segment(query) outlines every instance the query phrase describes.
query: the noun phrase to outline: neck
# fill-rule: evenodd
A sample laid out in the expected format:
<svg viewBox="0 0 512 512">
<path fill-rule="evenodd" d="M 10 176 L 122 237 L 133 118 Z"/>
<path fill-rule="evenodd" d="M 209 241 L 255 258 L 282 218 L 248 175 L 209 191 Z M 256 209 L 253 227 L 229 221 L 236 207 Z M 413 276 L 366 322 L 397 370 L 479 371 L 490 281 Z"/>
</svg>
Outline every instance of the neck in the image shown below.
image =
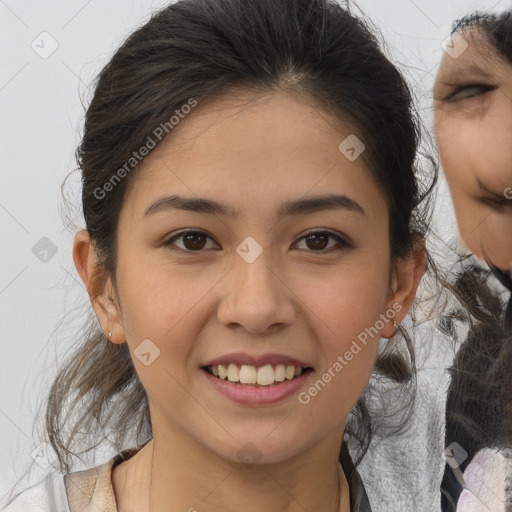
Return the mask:
<svg viewBox="0 0 512 512">
<path fill-rule="evenodd" d="M 315 446 L 308 452 L 282 462 L 267 464 L 246 464 L 230 461 L 213 454 L 203 447 L 195 450 L 183 442 L 174 442 L 156 437 L 124 465 L 132 461 L 132 468 L 126 468 L 124 479 L 126 491 L 118 499 L 119 512 L 141 511 L 162 512 L 170 510 L 180 510 L 190 512 L 216 512 L 220 510 L 231 512 L 242 510 L 250 512 L 297 512 L 307 510 L 321 510 L 327 512 L 350 512 L 348 483 L 336 456 L 328 458 L 327 454 L 337 453 L 339 446 L 334 450 L 326 443 Z M 136 486 L 137 494 L 131 492 Z M 133 465 L 138 456 L 137 465 Z"/>
</svg>

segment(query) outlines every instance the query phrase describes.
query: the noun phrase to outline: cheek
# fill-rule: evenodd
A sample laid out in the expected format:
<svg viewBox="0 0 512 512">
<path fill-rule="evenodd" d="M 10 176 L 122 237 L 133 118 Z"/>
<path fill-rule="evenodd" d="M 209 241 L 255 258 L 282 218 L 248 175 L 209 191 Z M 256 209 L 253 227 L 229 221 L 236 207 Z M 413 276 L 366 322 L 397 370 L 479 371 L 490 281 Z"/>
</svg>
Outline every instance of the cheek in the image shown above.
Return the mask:
<svg viewBox="0 0 512 512">
<path fill-rule="evenodd" d="M 436 138 L 443 170 L 452 193 L 453 193 L 452 187 L 463 187 L 466 180 L 466 185 L 473 180 L 472 172 L 473 162 L 469 155 L 473 152 L 473 145 L 479 142 L 474 140 L 472 127 L 468 125 L 468 121 L 463 119 L 457 119 L 450 117 L 440 117 L 436 124 Z"/>
<path fill-rule="evenodd" d="M 481 246 L 482 246 L 481 240 L 488 228 L 489 222 L 492 220 L 493 214 L 490 208 L 477 201 L 462 188 L 464 185 L 463 183 L 459 186 L 451 186 L 450 190 L 453 202 L 457 223 L 458 230 L 460 239 L 469 251 L 482 260 Z"/>
<path fill-rule="evenodd" d="M 434 129 L 436 142 L 443 168 L 447 178 L 450 178 L 453 167 L 453 163 L 457 162 L 457 154 L 460 150 L 459 146 L 454 144 L 452 126 L 454 125 L 452 118 L 441 111 L 435 110 L 434 115 Z"/>
<path fill-rule="evenodd" d="M 302 284 L 304 291 L 303 296 L 309 308 L 308 321 L 316 339 L 322 362 L 309 386 L 302 390 L 298 397 L 299 403 L 305 407 L 300 411 L 314 422 L 320 422 L 328 431 L 344 420 L 358 401 L 369 381 L 375 364 L 382 325 L 378 325 L 386 307 L 388 276 L 387 258 L 384 253 L 380 264 L 367 260 L 346 272 L 332 273 L 331 278 L 326 279 L 315 286 L 305 280 Z M 386 320 L 392 323 L 392 318 Z"/>
<path fill-rule="evenodd" d="M 512 183 L 512 146 L 510 142 L 512 135 L 512 124 L 497 107 L 482 118 L 445 118 L 438 116 L 436 120 L 436 134 L 443 167 L 450 189 L 456 215 L 460 237 L 469 250 L 483 260 L 482 246 L 499 262 L 510 262 L 512 242 L 508 243 L 511 224 L 511 215 L 497 213 L 477 201 L 474 197 L 482 194 L 476 179 L 480 180 L 493 191 L 507 190 L 508 184 Z"/>
<path fill-rule="evenodd" d="M 512 137 L 512 113 L 511 109 L 506 110 L 510 115 L 510 119 L 504 116 L 502 112 L 497 112 L 498 106 L 484 116 L 461 117 L 437 114 L 436 119 L 436 138 L 444 171 L 450 186 L 460 186 L 467 190 L 477 190 L 477 177 L 489 187 L 498 190 L 503 189 L 512 182 L 512 145 L 510 141 Z"/>
<path fill-rule="evenodd" d="M 505 188 L 512 184 L 512 131 L 497 120 L 491 121 L 479 126 L 473 126 L 471 130 L 468 130 L 468 138 L 471 137 L 473 144 L 467 147 L 467 160 L 472 163 L 472 167 L 476 176 L 490 189 L 497 192 L 504 192 Z"/>
<path fill-rule="evenodd" d="M 494 264 L 501 268 L 510 268 L 512 264 L 512 229 L 512 214 L 493 211 L 487 207 L 478 205 L 475 201 L 461 194 L 454 194 L 454 203 L 460 237 L 465 245 L 480 261 L 484 262 L 484 251 Z"/>
<path fill-rule="evenodd" d="M 387 255 L 383 253 L 381 259 L 373 257 L 361 260 L 358 265 L 347 271 L 334 272 L 327 280 L 314 284 L 303 282 L 303 289 L 308 291 L 304 295 L 307 304 L 317 319 L 317 333 L 325 359 L 325 369 L 330 368 L 340 356 L 346 360 L 343 364 L 343 376 L 338 377 L 337 381 L 344 390 L 343 395 L 356 399 L 366 384 L 372 371 L 377 351 L 380 332 L 384 326 L 381 314 L 385 314 L 388 295 L 388 281 L 389 269 Z M 394 312 L 389 312 L 389 317 L 385 317 L 385 323 L 393 321 Z M 310 313 L 309 318 L 314 318 Z"/>
<path fill-rule="evenodd" d="M 512 267 L 512 238 L 509 233 L 512 233 L 512 213 L 504 213 L 492 212 L 478 228 L 478 238 L 475 242 L 476 247 L 475 254 L 482 260 L 485 253 L 497 267 L 504 269 L 508 269 Z"/>
<path fill-rule="evenodd" d="M 372 325 L 384 310 L 387 296 L 387 285 L 388 269 L 383 267 L 379 273 L 376 268 L 361 267 L 361 271 L 355 271 L 333 275 L 323 283 L 323 287 L 310 285 L 307 296 L 308 304 L 313 311 L 318 311 L 326 327 L 325 331 L 330 348 L 343 348 L 342 343 L 357 336 L 361 330 Z"/>
<path fill-rule="evenodd" d="M 134 364 L 142 380 L 155 378 L 155 371 L 165 359 L 165 368 L 170 367 L 176 376 L 185 379 L 187 357 L 193 346 L 193 338 L 197 336 L 196 328 L 201 329 L 197 311 L 201 311 L 201 307 L 197 307 L 215 284 L 213 277 L 193 275 L 191 271 L 161 260 L 161 252 L 155 253 L 157 257 L 148 257 L 148 253 L 134 247 L 119 256 L 117 271 L 118 290 L 121 297 L 123 323 Z M 143 346 L 150 354 L 150 360 L 156 362 L 146 366 L 140 355 Z M 196 323 L 187 320 L 191 315 Z M 161 375 L 163 379 L 169 380 L 169 376 Z"/>
<path fill-rule="evenodd" d="M 119 262 L 118 269 L 119 292 L 122 298 L 123 314 L 123 321 L 125 325 L 127 341 L 137 374 L 154 406 L 159 410 L 166 410 L 172 403 L 173 415 L 186 417 L 190 407 L 190 388 L 198 370 L 194 353 L 199 338 L 207 320 L 207 313 L 204 306 L 208 301 L 208 296 L 218 279 L 198 276 L 168 264 L 148 265 L 143 266 L 145 272 L 134 272 L 133 268 L 141 268 L 134 259 L 127 259 Z"/>
</svg>

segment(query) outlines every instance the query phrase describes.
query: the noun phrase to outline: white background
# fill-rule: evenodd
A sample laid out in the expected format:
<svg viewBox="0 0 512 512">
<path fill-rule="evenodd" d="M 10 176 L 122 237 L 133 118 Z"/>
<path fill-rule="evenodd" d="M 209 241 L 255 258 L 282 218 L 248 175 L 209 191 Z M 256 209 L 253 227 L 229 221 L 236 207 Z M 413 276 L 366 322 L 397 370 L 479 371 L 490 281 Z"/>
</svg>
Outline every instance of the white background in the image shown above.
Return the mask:
<svg viewBox="0 0 512 512">
<path fill-rule="evenodd" d="M 89 303 L 72 261 L 71 250 L 74 228 L 67 231 L 59 212 L 60 187 L 66 175 L 76 167 L 74 152 L 80 139 L 84 111 L 80 102 L 81 96 L 87 105 L 91 95 L 89 85 L 127 35 L 147 20 L 151 11 L 168 3 L 163 1 L 135 0 L 44 1 L 0 0 L 0 46 L 2 53 L 0 72 L 0 146 L 1 150 L 0 223 L 1 234 L 0 299 L 1 322 L 0 329 L 0 498 L 21 474 L 31 460 L 30 455 L 39 443 L 38 432 L 34 427 L 34 419 L 65 349 L 73 344 L 73 335 L 80 326 Z M 441 43 L 448 35 L 454 19 L 475 9 L 498 10 L 512 7 L 511 0 L 474 1 L 470 0 L 358 0 L 358 4 L 381 30 L 397 63 L 407 67 L 407 75 L 419 99 L 426 124 L 431 125 L 430 89 L 442 52 Z M 447 241 L 453 240 L 456 235 L 450 203 L 444 186 L 440 189 L 439 224 Z M 30 46 L 44 30 L 58 42 L 58 48 L 48 59 L 42 59 Z M 57 253 L 44 264 L 33 254 L 32 247 L 45 236 L 56 246 Z M 68 197 L 78 205 L 80 199 L 79 178 L 75 172 L 66 189 Z M 76 228 L 84 227 L 79 217 Z"/>
</svg>

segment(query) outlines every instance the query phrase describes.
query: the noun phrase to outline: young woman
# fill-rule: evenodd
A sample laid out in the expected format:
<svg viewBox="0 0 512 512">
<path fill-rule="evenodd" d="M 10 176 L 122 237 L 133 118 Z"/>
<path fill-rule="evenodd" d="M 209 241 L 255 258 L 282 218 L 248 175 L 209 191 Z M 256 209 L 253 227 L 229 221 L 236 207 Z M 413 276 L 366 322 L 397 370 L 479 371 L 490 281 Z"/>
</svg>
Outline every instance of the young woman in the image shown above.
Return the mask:
<svg viewBox="0 0 512 512">
<path fill-rule="evenodd" d="M 461 51 L 454 56 L 447 53 L 442 60 L 434 88 L 435 114 L 435 128 L 441 159 L 453 200 L 461 238 L 472 253 L 483 262 L 487 262 L 500 283 L 512 292 L 512 11 L 501 15 L 473 14 L 455 23 L 452 37 Z M 447 466 L 442 486 L 443 510 L 512 510 L 512 451 L 512 298 L 508 298 L 508 304 L 504 309 L 500 299 L 490 290 L 482 277 L 466 275 L 459 281 L 458 288 L 478 319 L 456 359 L 447 405 L 447 424 L 446 445 L 455 448 L 454 460 Z"/>
<path fill-rule="evenodd" d="M 181 0 L 160 11 L 128 38 L 101 73 L 85 121 L 84 137 L 77 152 L 83 183 L 83 209 L 86 228 L 75 235 L 73 260 L 89 294 L 98 322 L 62 369 L 50 392 L 46 417 L 48 437 L 59 458 L 63 478 L 50 481 L 55 502 L 48 496 L 44 510 L 177 511 L 371 511 L 371 506 L 347 447 L 350 442 L 362 455 L 368 446 L 371 421 L 363 394 L 373 373 L 403 384 L 414 379 L 414 355 L 410 340 L 400 324 L 410 309 L 428 260 L 424 241 L 430 215 L 430 197 L 438 174 L 436 165 L 416 168 L 419 128 L 407 86 L 364 22 L 336 3 L 322 0 Z M 68 454 L 79 445 L 76 433 L 90 433 L 90 439 L 108 438 L 118 450 L 135 430 L 136 442 L 103 465 L 72 472 Z M 23 509 L 23 493 L 5 511 Z"/>
</svg>

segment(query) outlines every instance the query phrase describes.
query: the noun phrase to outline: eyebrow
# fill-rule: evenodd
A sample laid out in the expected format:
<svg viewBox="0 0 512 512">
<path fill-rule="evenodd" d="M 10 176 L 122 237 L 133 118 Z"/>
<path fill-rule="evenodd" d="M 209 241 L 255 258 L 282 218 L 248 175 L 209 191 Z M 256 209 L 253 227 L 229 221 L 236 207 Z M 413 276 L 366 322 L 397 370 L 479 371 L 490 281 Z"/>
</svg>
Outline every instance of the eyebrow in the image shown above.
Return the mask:
<svg viewBox="0 0 512 512">
<path fill-rule="evenodd" d="M 454 76 L 475 76 L 490 79 L 495 79 L 496 75 L 485 69 L 478 64 L 474 62 L 469 63 L 460 65 L 460 67 L 455 66 L 446 73 L 450 78 Z M 445 84 L 449 85 L 451 84 L 444 81 Z"/>
<path fill-rule="evenodd" d="M 358 213 L 364 216 L 367 215 L 361 205 L 346 195 L 329 194 L 324 196 L 317 196 L 296 200 L 288 200 L 280 206 L 277 212 L 277 218 L 280 219 L 286 216 L 299 215 L 329 210 L 345 210 Z M 148 207 L 144 212 L 144 217 L 160 212 L 178 209 L 195 212 L 203 214 L 212 214 L 226 216 L 234 219 L 240 215 L 240 211 L 229 205 L 219 203 L 210 199 L 202 198 L 188 198 L 177 195 L 168 195 L 160 198 Z"/>
</svg>

